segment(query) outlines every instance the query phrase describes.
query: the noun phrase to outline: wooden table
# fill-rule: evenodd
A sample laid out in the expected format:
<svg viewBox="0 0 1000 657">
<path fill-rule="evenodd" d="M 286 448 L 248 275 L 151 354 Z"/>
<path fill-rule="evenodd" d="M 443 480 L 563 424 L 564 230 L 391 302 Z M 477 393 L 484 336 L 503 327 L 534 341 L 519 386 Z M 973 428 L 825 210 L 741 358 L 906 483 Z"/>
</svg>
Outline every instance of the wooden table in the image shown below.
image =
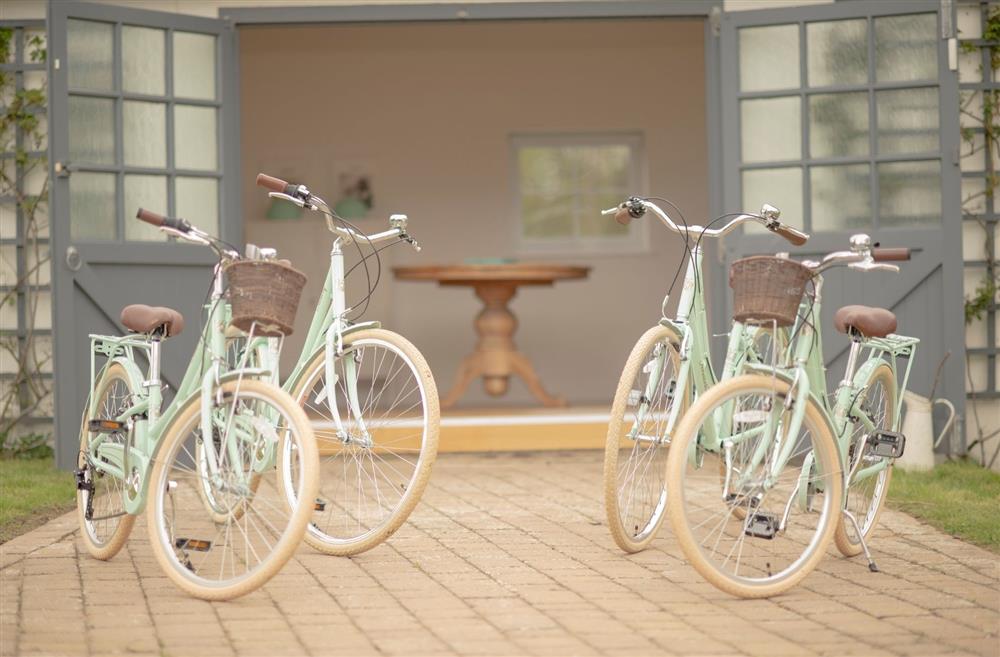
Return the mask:
<svg viewBox="0 0 1000 657">
<path fill-rule="evenodd" d="M 515 374 L 523 380 L 532 394 L 546 406 L 565 406 L 565 399 L 546 393 L 529 359 L 516 348 L 512 337 L 519 323 L 508 305 L 520 286 L 554 285 L 554 281 L 585 278 L 591 268 L 584 267 L 536 263 L 513 263 L 508 264 L 475 264 L 439 266 L 398 267 L 393 270 L 397 279 L 417 281 L 435 281 L 444 286 L 471 286 L 485 306 L 473 322 L 479 338 L 475 351 L 463 359 L 454 385 L 441 401 L 442 408 L 451 407 L 460 399 L 471 382 L 478 377 L 483 377 L 485 391 L 493 397 L 506 394 L 510 375 Z"/>
</svg>

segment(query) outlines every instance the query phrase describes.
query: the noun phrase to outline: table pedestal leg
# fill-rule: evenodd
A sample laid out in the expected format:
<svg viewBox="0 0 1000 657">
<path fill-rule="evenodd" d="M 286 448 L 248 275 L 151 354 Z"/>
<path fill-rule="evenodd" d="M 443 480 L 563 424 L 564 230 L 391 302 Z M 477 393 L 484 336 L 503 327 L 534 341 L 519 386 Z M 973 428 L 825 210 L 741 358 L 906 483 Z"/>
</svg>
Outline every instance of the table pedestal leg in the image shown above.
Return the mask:
<svg viewBox="0 0 1000 657">
<path fill-rule="evenodd" d="M 516 285 L 501 283 L 482 283 L 474 288 L 476 293 L 486 307 L 478 314 L 475 324 L 479 339 L 475 352 L 463 359 L 455 384 L 441 402 L 442 408 L 448 408 L 457 402 L 474 379 L 482 375 L 486 392 L 493 396 L 501 396 L 507 392 L 510 375 L 515 374 L 524 380 L 530 392 L 545 406 L 564 406 L 565 401 L 546 392 L 527 357 L 518 352 L 512 338 L 517 326 L 517 320 L 507 305 L 516 293 Z"/>
</svg>

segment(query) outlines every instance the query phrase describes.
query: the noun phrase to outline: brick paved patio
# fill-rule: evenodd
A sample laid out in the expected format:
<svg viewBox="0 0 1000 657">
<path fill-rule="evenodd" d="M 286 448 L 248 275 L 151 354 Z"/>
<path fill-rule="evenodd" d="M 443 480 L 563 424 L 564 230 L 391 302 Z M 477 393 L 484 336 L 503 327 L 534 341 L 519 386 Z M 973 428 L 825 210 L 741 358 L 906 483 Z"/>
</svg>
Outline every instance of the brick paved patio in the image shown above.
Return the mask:
<svg viewBox="0 0 1000 657">
<path fill-rule="evenodd" d="M 873 545 L 882 573 L 870 574 L 863 560 L 845 560 L 833 551 L 803 585 L 789 594 L 766 601 L 739 601 L 714 590 L 681 560 L 666 528 L 651 550 L 627 557 L 616 550 L 605 527 L 601 495 L 601 454 L 595 452 L 445 455 L 439 459 L 426 496 L 409 523 L 389 543 L 353 559 L 323 556 L 303 546 L 281 574 L 262 590 L 237 601 L 213 604 L 192 599 L 174 589 L 154 564 L 140 521 L 127 548 L 108 564 L 84 555 L 71 513 L 0 547 L 0 654 L 294 655 L 435 654 L 504 655 L 529 654 L 658 654 L 877 655 L 1000 654 L 1000 557 L 930 529 L 902 513 L 886 512 Z"/>
</svg>

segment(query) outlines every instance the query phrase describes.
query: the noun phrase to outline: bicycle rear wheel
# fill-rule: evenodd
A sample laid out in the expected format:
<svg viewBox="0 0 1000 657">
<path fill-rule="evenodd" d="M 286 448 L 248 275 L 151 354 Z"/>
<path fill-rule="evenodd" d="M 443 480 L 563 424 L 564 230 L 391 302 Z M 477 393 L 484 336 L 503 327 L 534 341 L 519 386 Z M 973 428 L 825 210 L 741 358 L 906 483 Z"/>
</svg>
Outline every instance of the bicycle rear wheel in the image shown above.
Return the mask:
<svg viewBox="0 0 1000 657">
<path fill-rule="evenodd" d="M 655 326 L 644 333 L 635 344 L 622 372 L 611 410 L 604 460 L 604 496 L 608 525 L 615 543 L 624 551 L 634 553 L 645 549 L 655 537 L 665 517 L 667 496 L 666 463 L 670 437 L 666 435 L 667 421 L 676 403 L 686 404 L 688 392 L 675 389 L 681 361 L 677 349 L 680 338 L 673 329 L 663 326 Z"/>
<path fill-rule="evenodd" d="M 783 380 L 761 375 L 741 375 L 705 391 L 687 412 L 675 434 L 667 464 L 668 512 L 677 539 L 688 560 L 713 585 L 733 595 L 752 598 L 773 596 L 794 586 L 818 564 L 837 526 L 843 494 L 835 441 L 819 408 L 809 400 L 802 424 L 796 435 L 786 435 L 792 413 L 785 408 L 790 386 Z M 718 448 L 710 448 L 708 437 L 718 432 L 723 441 Z M 787 461 L 777 457 L 782 445 L 792 445 Z M 725 476 L 720 477 L 719 459 L 723 459 Z"/>
<path fill-rule="evenodd" d="M 82 540 L 88 552 L 96 559 L 107 560 L 115 556 L 125 544 L 133 528 L 136 517 L 125 510 L 125 496 L 127 492 L 125 481 L 96 467 L 89 452 L 91 440 L 99 434 L 89 431 L 89 419 L 114 419 L 132 405 L 133 390 L 125 369 L 119 363 L 112 363 L 101 376 L 94 389 L 96 401 L 94 418 L 89 417 L 89 399 L 84 409 L 80 428 L 80 450 L 78 458 L 78 475 L 82 480 L 77 489 L 77 508 Z M 106 434 L 105 440 L 123 449 L 128 448 L 128 436 L 126 431 Z"/>
<path fill-rule="evenodd" d="M 871 445 L 867 445 L 867 437 L 876 431 L 890 430 L 894 427 L 896 402 L 896 384 L 892 371 L 888 364 L 884 363 L 875 368 L 865 385 L 864 399 L 860 403 L 861 411 L 866 417 L 871 429 L 860 418 L 856 421 L 848 453 L 848 466 L 851 472 L 862 473 L 865 469 L 881 465 L 887 458 L 874 455 Z M 892 474 L 892 465 L 888 464 L 874 475 L 852 477 L 845 492 L 844 508 L 855 517 L 866 541 L 876 525 L 887 495 Z M 842 514 L 835 535 L 835 544 L 843 555 L 851 557 L 863 552 L 862 544 L 853 525 Z"/>
<path fill-rule="evenodd" d="M 213 393 L 210 412 L 214 428 L 220 435 L 220 452 L 213 452 L 207 471 L 198 460 L 197 442 L 201 439 L 200 400 L 191 401 L 175 418 L 157 451 L 148 486 L 147 524 L 155 557 L 170 579 L 182 589 L 199 598 L 213 600 L 231 599 L 253 591 L 273 577 L 287 561 L 301 541 L 311 513 L 311 503 L 289 505 L 277 480 L 277 467 L 260 469 L 261 455 L 286 443 L 294 460 L 299 500 L 311 500 L 316 494 L 318 482 L 317 454 L 314 436 L 305 415 L 289 395 L 269 383 L 246 379 L 222 383 L 220 396 Z M 211 498 L 217 506 L 210 512 L 204 507 L 203 486 L 211 488 Z M 251 484 L 258 475 L 256 492 Z"/>
</svg>

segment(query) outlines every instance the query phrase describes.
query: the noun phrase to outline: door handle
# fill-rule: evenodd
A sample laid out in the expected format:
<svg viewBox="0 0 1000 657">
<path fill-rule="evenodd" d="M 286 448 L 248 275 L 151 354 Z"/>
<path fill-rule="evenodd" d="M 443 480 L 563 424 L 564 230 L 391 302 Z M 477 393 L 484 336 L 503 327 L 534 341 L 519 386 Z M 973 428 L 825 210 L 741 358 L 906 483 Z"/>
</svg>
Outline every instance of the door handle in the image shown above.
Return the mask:
<svg viewBox="0 0 1000 657">
<path fill-rule="evenodd" d="M 72 271 L 76 272 L 82 267 L 82 258 L 77 248 L 71 245 L 66 250 L 65 259 L 67 267 Z"/>
</svg>

